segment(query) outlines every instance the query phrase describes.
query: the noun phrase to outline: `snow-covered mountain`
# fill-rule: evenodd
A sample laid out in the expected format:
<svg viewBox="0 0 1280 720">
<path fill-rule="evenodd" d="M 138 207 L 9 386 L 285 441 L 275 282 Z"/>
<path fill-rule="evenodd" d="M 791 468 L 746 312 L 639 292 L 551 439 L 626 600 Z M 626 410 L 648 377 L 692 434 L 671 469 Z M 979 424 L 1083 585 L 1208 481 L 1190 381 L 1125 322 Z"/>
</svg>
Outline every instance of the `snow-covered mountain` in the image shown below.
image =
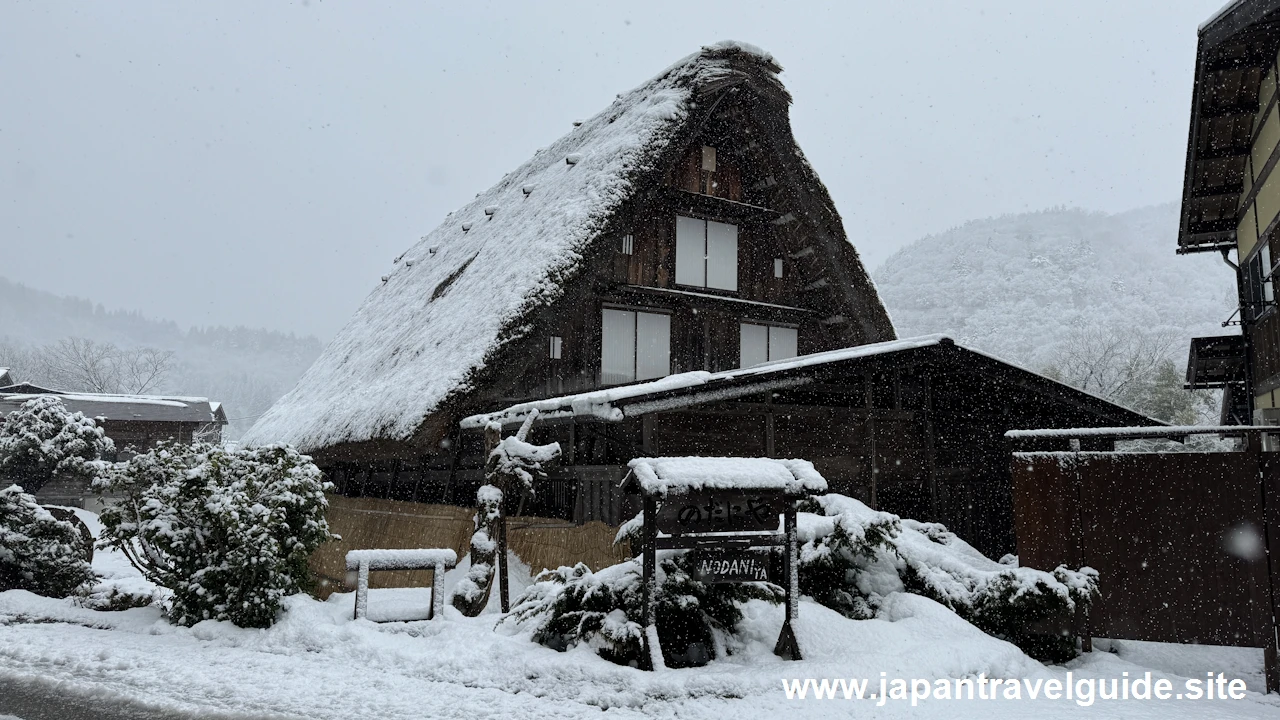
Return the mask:
<svg viewBox="0 0 1280 720">
<path fill-rule="evenodd" d="M 1123 330 L 1173 332 L 1184 338 L 1234 332 L 1221 326 L 1235 308 L 1235 275 L 1217 254 L 1175 255 L 1178 212 L 1176 204 L 1164 204 L 1112 215 L 1071 209 L 1055 209 L 972 221 L 951 230 L 919 239 L 891 256 L 872 274 L 900 337 L 944 331 L 962 343 L 1038 370 L 1053 363 L 1075 325 L 1107 326 Z M 1185 356 L 1186 342 L 1177 342 L 1177 352 Z"/>
</svg>

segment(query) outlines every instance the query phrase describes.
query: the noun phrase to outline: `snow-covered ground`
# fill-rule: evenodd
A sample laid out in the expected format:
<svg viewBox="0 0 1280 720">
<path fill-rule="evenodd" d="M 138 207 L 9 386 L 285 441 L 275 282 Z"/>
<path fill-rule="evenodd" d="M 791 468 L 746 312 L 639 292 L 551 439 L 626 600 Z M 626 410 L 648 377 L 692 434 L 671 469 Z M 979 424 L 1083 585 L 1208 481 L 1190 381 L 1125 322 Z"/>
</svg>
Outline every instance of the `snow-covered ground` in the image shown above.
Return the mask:
<svg viewBox="0 0 1280 720">
<path fill-rule="evenodd" d="M 891 596 L 875 620 L 851 621 L 819 605 L 802 601 L 797 632 L 806 660 L 784 663 L 770 652 L 782 621 L 782 608 L 755 601 L 746 607 L 746 648 L 737 655 L 701 668 L 650 673 L 612 665 L 583 648 L 561 654 L 533 643 L 524 633 L 498 624 L 496 611 L 467 619 L 448 607 L 442 620 L 383 624 L 352 620 L 352 594 L 336 594 L 324 603 L 301 595 L 289 599 L 283 619 L 270 630 L 243 630 L 226 623 L 206 622 L 189 629 L 169 625 L 154 607 L 102 613 L 20 591 L 0 592 L 0 681 L 40 683 L 63 695 L 118 700 L 200 716 L 219 711 L 247 717 L 370 718 L 483 717 L 633 717 L 778 718 L 865 714 L 880 717 L 1126 717 L 1131 718 L 1280 717 L 1280 696 L 1261 696 L 1261 651 L 1100 641 L 1100 649 L 1064 667 L 1044 667 L 1007 643 L 990 638 L 933 601 L 906 593 Z M 1046 681 L 1056 679 L 1141 677 L 1148 670 L 1180 691 L 1188 677 L 1203 678 L 1209 670 L 1244 679 L 1250 688 L 1244 700 L 1098 700 L 1089 708 L 1070 700 L 921 700 L 916 708 L 904 701 L 787 699 L 783 679 L 869 679 L 867 695 L 877 691 L 882 672 L 888 679 L 992 677 Z M 99 551 L 94 564 L 115 583 L 141 589 L 143 583 L 115 553 Z"/>
</svg>

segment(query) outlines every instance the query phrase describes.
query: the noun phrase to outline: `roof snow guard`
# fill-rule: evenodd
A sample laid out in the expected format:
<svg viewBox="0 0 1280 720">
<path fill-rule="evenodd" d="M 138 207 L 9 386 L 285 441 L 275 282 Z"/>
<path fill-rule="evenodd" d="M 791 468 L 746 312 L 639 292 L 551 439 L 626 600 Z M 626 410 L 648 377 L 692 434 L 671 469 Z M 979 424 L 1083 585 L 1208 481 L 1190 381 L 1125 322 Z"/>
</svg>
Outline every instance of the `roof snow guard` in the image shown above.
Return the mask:
<svg viewBox="0 0 1280 720">
<path fill-rule="evenodd" d="M 661 458 L 636 458 L 629 462 L 630 473 L 624 484 L 635 482 L 646 495 L 662 496 L 710 490 L 784 491 L 790 495 L 825 492 L 828 484 L 809 461 L 796 459 L 746 458 L 724 457 L 665 457 Z"/>
<path fill-rule="evenodd" d="M 690 123 L 712 107 L 706 96 L 735 86 L 785 110 L 791 98 L 777 77 L 782 68 L 764 51 L 743 43 L 721 42 L 686 57 L 570 131 L 450 216 L 401 256 L 296 386 L 270 409 L 243 437 L 246 444 L 286 442 L 308 451 L 333 445 L 374 440 L 409 441 L 430 415 L 484 387 L 486 368 L 496 367 L 500 351 L 531 332 L 533 314 L 564 295 L 566 284 L 583 270 L 589 245 L 605 236 L 616 213 L 636 194 L 639 184 L 661 172 L 683 149 L 681 139 L 691 131 Z M 875 315 L 893 333 L 868 276 L 862 270 L 850 283 L 876 299 Z M 791 137 L 786 153 L 806 180 L 821 184 Z"/>
<path fill-rule="evenodd" d="M 1228 249 L 1234 246 L 1241 195 L 1244 191 L 1246 160 L 1250 152 L 1254 117 L 1259 108 L 1258 88 L 1267 68 L 1274 64 L 1280 39 L 1280 0 L 1232 0 L 1200 26 L 1178 241 L 1178 254 Z"/>
</svg>

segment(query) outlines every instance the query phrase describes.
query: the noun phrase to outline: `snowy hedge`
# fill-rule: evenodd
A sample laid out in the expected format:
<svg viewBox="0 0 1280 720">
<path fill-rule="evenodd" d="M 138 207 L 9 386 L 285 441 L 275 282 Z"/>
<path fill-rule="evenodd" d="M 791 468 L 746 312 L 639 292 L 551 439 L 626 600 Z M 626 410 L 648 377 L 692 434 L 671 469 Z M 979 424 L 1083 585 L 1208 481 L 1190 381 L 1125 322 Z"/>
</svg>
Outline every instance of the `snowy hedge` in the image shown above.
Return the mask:
<svg viewBox="0 0 1280 720">
<path fill-rule="evenodd" d="M 1060 662 L 1075 656 L 1075 636 L 1036 634 L 1036 626 L 1068 625 L 1078 609 L 1087 611 L 1097 591 L 1097 572 L 1088 567 L 1076 571 L 1062 566 L 1050 573 L 991 561 L 940 524 L 919 522 L 875 511 L 853 498 L 832 494 L 813 498 L 809 508 L 815 512 L 799 513 L 798 522 L 802 545 L 799 572 L 801 592 L 853 619 L 871 618 L 889 593 L 906 591 L 937 600 L 989 634 L 1013 642 L 1030 655 Z"/>
<path fill-rule="evenodd" d="M 114 452 L 114 443 L 96 423 L 79 412 L 69 412 L 60 400 L 53 396 L 39 396 L 24 403 L 0 422 L 0 479 L 19 484 L 25 491 L 34 494 L 54 479 L 67 479 L 88 485 L 107 466 L 100 460 Z"/>
<path fill-rule="evenodd" d="M 642 568 L 635 559 L 593 572 L 583 564 L 541 572 L 503 622 L 533 630 L 534 641 L 561 651 L 584 644 L 605 659 L 623 665 L 639 666 L 641 660 L 643 628 Z M 667 667 L 700 666 L 713 658 L 728 655 L 737 649 L 736 629 L 743 616 L 737 604 L 754 598 L 780 603 L 785 595 L 779 587 L 768 583 L 707 584 L 692 579 L 686 555 L 676 551 L 658 552 L 656 607 L 656 626 Z"/>
<path fill-rule="evenodd" d="M 95 578 L 86 558 L 86 550 L 80 530 L 75 524 L 57 519 L 45 509 L 39 506 L 34 497 L 14 484 L 0 490 L 0 590 L 22 589 L 50 597 L 65 597 Z"/>
<path fill-rule="evenodd" d="M 272 446 L 235 450 L 207 444 L 185 445 L 166 444 L 115 466 L 114 471 L 94 484 L 100 492 L 123 495 L 123 501 L 108 506 L 101 514 L 103 543 L 119 549 L 148 580 L 173 591 L 168 612 L 171 621 L 188 626 L 207 619 L 228 620 L 242 627 L 268 627 L 274 622 L 283 597 L 305 590 L 310 582 L 308 558 L 319 545 L 331 538 L 325 516 L 328 505 L 323 492 L 329 487 L 310 458 L 288 447 Z"/>
</svg>

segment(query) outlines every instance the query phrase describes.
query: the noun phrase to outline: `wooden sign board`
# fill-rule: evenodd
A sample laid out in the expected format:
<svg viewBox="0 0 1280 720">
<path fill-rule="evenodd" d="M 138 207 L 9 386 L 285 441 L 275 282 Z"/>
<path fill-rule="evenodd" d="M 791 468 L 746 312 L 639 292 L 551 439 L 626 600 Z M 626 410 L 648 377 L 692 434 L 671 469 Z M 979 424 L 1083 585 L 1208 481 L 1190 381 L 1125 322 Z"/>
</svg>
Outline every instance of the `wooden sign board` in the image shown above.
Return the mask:
<svg viewBox="0 0 1280 720">
<path fill-rule="evenodd" d="M 741 550 L 703 550 L 695 551 L 693 563 L 694 578 L 705 583 L 726 583 L 771 581 L 771 558 L 768 553 L 745 549 Z"/>
<path fill-rule="evenodd" d="M 663 499 L 655 517 L 659 531 L 674 535 L 697 533 L 763 531 L 776 532 L 780 526 L 780 517 L 790 504 L 787 498 L 778 492 L 760 493 L 710 490 L 679 495 L 673 495 Z"/>
</svg>

